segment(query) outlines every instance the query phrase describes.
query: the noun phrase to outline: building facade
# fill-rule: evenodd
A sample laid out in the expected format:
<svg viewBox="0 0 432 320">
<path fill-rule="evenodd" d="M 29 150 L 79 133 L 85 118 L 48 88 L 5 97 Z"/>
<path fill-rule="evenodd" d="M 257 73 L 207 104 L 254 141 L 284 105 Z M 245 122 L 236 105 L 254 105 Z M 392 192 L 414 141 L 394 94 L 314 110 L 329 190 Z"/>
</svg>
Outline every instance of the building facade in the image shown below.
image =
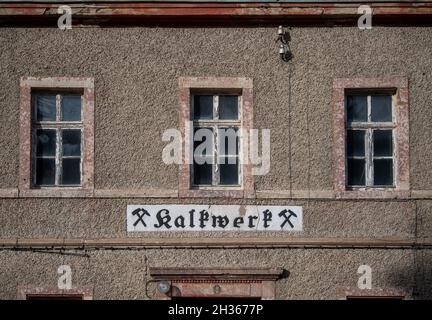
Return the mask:
<svg viewBox="0 0 432 320">
<path fill-rule="evenodd" d="M 431 247 L 432 221 L 432 27 L 432 2 L 365 2 L 216 2 L 208 3 L 83 1 L 67 5 L 72 9 L 70 30 L 67 26 L 67 8 L 57 12 L 60 3 L 0 2 L 0 151 L 0 298 L 161 299 L 188 297 L 233 297 L 271 299 L 344 299 L 363 296 L 414 299 L 432 299 Z M 372 8 L 372 25 L 362 28 L 358 18 L 369 11 L 358 11 L 360 4 Z M 192 156 L 200 141 L 209 143 L 197 162 Z M 237 137 L 221 147 L 220 140 L 227 128 Z"/>
</svg>

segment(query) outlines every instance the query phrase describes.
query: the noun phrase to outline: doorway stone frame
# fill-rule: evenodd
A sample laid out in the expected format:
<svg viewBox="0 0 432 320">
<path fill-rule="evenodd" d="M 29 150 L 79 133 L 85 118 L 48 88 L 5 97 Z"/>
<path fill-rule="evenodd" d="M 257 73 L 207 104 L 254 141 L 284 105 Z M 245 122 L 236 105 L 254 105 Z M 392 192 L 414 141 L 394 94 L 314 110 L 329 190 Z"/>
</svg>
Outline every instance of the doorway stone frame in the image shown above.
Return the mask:
<svg viewBox="0 0 432 320">
<path fill-rule="evenodd" d="M 154 299 L 169 299 L 181 297 L 188 298 L 196 297 L 207 298 L 244 298 L 270 300 L 274 300 L 276 296 L 276 281 L 281 278 L 284 270 L 281 268 L 150 268 L 150 275 L 154 281 L 167 281 L 170 285 L 170 290 L 166 295 L 158 291 Z"/>
</svg>

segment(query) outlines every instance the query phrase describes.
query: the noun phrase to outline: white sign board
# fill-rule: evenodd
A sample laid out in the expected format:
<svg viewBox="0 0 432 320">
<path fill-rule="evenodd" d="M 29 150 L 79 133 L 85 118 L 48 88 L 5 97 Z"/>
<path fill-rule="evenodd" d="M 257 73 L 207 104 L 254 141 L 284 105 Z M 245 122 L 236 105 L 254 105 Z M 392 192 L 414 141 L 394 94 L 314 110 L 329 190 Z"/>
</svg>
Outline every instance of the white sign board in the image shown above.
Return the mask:
<svg viewBox="0 0 432 320">
<path fill-rule="evenodd" d="M 142 231 L 255 231 L 302 231 L 303 220 L 302 211 L 302 207 L 296 206 L 254 206 L 232 205 L 127 205 L 127 232 Z"/>
</svg>

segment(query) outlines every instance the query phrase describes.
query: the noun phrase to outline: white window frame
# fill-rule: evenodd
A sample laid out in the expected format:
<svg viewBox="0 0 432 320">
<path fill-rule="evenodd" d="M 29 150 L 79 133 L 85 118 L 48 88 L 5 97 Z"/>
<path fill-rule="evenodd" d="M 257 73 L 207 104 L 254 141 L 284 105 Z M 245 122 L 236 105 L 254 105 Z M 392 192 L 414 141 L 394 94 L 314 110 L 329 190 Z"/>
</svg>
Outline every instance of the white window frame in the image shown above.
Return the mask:
<svg viewBox="0 0 432 320">
<path fill-rule="evenodd" d="M 346 186 L 351 189 L 359 190 L 374 189 L 390 189 L 396 187 L 396 153 L 395 142 L 397 138 L 396 135 L 396 122 L 394 109 L 395 101 L 394 92 L 388 91 L 378 91 L 370 90 L 366 91 L 357 91 L 347 92 L 345 99 L 345 110 L 347 110 L 348 96 L 367 96 L 367 122 L 349 122 L 347 118 L 347 112 L 345 112 L 345 135 L 350 130 L 365 130 L 365 157 L 354 156 L 350 156 L 346 153 L 345 159 L 346 177 Z M 392 122 L 372 122 L 371 117 L 371 95 L 382 95 L 391 96 L 391 104 Z M 385 156 L 375 157 L 373 153 L 373 130 L 392 130 L 392 156 Z M 392 185 L 374 185 L 374 168 L 373 161 L 376 159 L 392 159 Z M 352 185 L 348 184 L 348 159 L 362 159 L 365 158 L 365 185 Z M 347 139 L 345 139 L 345 149 L 347 153 Z"/>
<path fill-rule="evenodd" d="M 242 95 L 237 93 L 220 91 L 214 92 L 192 92 L 190 106 L 191 104 L 191 119 L 193 126 L 191 133 L 194 133 L 196 128 L 212 128 L 213 132 L 213 157 L 212 170 L 212 185 L 194 184 L 194 163 L 191 164 L 190 173 L 190 183 L 193 189 L 211 190 L 217 188 L 242 189 L 242 169 L 241 160 L 243 155 L 242 150 L 241 136 L 242 124 Z M 238 184 L 227 185 L 225 184 L 220 184 L 220 165 L 218 161 L 219 157 L 218 142 L 219 130 L 223 128 L 237 128 L 239 154 L 233 157 L 238 157 Z M 213 97 L 213 119 L 203 120 L 198 120 L 194 119 L 194 97 L 198 95 L 209 95 Z M 219 120 L 219 96 L 229 96 L 237 96 L 238 100 L 238 120 Z M 193 155 L 194 144 L 192 140 L 191 145 Z M 224 155 L 224 157 L 229 157 L 228 155 Z"/>
<path fill-rule="evenodd" d="M 19 176 L 18 191 L 20 197 L 33 197 L 66 198 L 78 197 L 83 198 L 94 196 L 94 126 L 95 98 L 94 79 L 90 77 L 37 77 L 25 76 L 20 78 L 20 104 L 19 161 Z M 33 186 L 33 152 L 32 120 L 33 116 L 32 93 L 42 91 L 66 92 L 78 92 L 82 93 L 82 121 L 83 125 L 81 141 L 82 170 L 81 172 L 82 176 L 81 185 L 72 187 L 64 186 L 53 186 L 39 187 Z"/>
<path fill-rule="evenodd" d="M 32 92 L 32 136 L 32 186 L 40 188 L 65 187 L 81 187 L 83 180 L 83 130 L 84 126 L 83 119 L 83 93 L 79 91 L 45 91 L 40 91 Z M 37 158 L 50 158 L 45 156 L 37 156 L 37 130 L 56 130 L 56 140 L 55 165 L 56 169 L 55 178 L 55 183 L 51 185 L 40 185 L 36 183 L 37 171 Z M 61 184 L 62 174 L 62 159 L 70 158 L 75 160 L 79 156 L 62 156 L 62 130 L 72 130 L 80 130 L 80 135 L 81 139 L 80 144 L 80 180 L 79 184 Z M 56 98 L 56 121 L 37 121 L 37 111 L 36 100 L 33 98 L 39 94 L 55 94 Z M 61 121 L 61 110 L 62 96 L 69 95 L 79 95 L 81 99 L 81 121 Z"/>
</svg>

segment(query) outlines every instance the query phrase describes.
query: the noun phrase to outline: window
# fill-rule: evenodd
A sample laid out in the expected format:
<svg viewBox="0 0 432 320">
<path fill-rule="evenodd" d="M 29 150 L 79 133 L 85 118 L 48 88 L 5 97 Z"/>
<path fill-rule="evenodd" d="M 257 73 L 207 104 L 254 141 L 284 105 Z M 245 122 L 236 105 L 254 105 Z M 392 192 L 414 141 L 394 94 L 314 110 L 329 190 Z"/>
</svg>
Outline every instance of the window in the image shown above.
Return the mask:
<svg viewBox="0 0 432 320">
<path fill-rule="evenodd" d="M 344 300 L 366 299 L 370 300 L 393 299 L 399 300 L 410 299 L 411 295 L 403 289 L 395 288 L 381 288 L 369 289 L 347 288 L 337 288 L 337 295 L 339 299 Z"/>
<path fill-rule="evenodd" d="M 93 78 L 47 78 L 25 77 L 21 79 L 20 108 L 20 171 L 19 190 L 20 196 L 47 196 L 52 197 L 63 196 L 67 197 L 76 196 L 92 196 L 94 181 L 94 130 L 93 126 L 94 110 L 94 89 Z"/>
<path fill-rule="evenodd" d="M 81 295 L 41 295 L 36 294 L 32 295 L 28 295 L 26 296 L 26 300 L 83 300 L 83 296 Z"/>
<path fill-rule="evenodd" d="M 179 167 L 179 197 L 208 197 L 251 198 L 255 196 L 251 162 L 242 142 L 242 135 L 249 134 L 253 123 L 253 98 L 252 79 L 247 78 L 207 77 L 181 77 L 179 81 L 180 111 L 180 131 L 182 135 L 183 145 L 182 163 Z"/>
<path fill-rule="evenodd" d="M 348 296 L 347 295 L 346 300 L 356 300 L 360 299 L 369 300 L 404 300 L 405 297 L 403 296 Z"/>
<path fill-rule="evenodd" d="M 373 78 L 358 78 L 354 79 L 335 79 L 333 83 L 333 94 L 334 148 L 335 160 L 334 169 L 334 186 L 336 197 L 355 198 L 386 198 L 405 198 L 409 196 L 409 119 L 408 80 L 404 78 L 377 79 Z"/>
<path fill-rule="evenodd" d="M 18 299 L 23 300 L 93 300 L 93 287 L 88 286 L 76 288 L 76 287 L 69 289 L 59 289 L 56 287 L 34 286 L 19 286 L 17 294 L 18 294 Z"/>
<path fill-rule="evenodd" d="M 347 185 L 351 187 L 394 187 L 394 156 L 393 137 L 395 125 L 393 120 L 392 105 L 392 94 L 349 94 L 346 98 L 346 139 L 347 161 Z"/>
<path fill-rule="evenodd" d="M 82 116 L 82 93 L 68 93 L 39 92 L 32 94 L 33 110 L 32 124 L 33 130 L 32 134 L 33 138 L 33 186 L 80 186 L 82 177 L 81 173 L 82 149 L 82 131 L 83 127 Z"/>
<path fill-rule="evenodd" d="M 240 96 L 233 94 L 214 95 L 206 94 L 194 94 L 192 97 L 194 142 L 194 155 L 191 179 L 194 186 L 238 186 L 241 184 L 240 177 L 241 166 L 239 164 L 239 153 L 240 147 L 239 132 L 241 127 L 239 106 L 241 105 Z"/>
</svg>

